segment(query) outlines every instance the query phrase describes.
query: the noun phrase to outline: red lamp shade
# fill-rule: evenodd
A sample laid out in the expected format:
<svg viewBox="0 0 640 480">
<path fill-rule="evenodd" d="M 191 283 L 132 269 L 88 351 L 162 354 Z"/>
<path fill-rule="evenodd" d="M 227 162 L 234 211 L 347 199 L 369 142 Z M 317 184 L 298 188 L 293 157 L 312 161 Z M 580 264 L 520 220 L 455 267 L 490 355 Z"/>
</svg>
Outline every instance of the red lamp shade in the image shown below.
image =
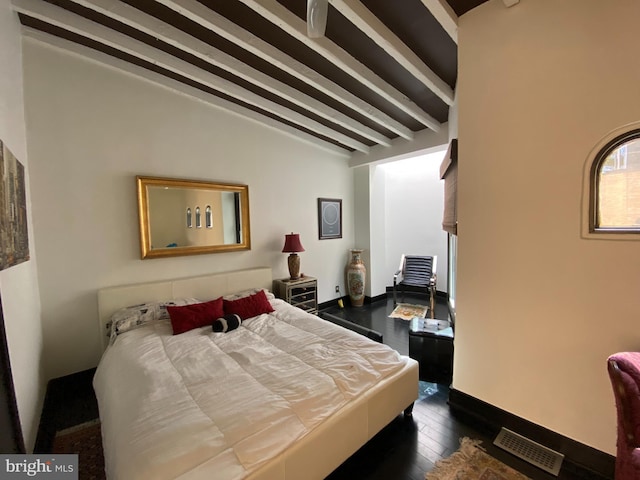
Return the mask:
<svg viewBox="0 0 640 480">
<path fill-rule="evenodd" d="M 285 244 L 282 251 L 284 253 L 289 253 L 288 262 L 289 271 L 291 280 L 295 280 L 300 278 L 300 258 L 296 253 L 305 251 L 300 241 L 299 234 L 294 234 L 293 232 L 290 234 L 285 234 Z"/>
<path fill-rule="evenodd" d="M 282 252 L 285 253 L 292 253 L 301 252 L 305 251 L 301 243 L 300 239 L 299 234 L 290 233 L 285 235 L 285 243 Z"/>
</svg>

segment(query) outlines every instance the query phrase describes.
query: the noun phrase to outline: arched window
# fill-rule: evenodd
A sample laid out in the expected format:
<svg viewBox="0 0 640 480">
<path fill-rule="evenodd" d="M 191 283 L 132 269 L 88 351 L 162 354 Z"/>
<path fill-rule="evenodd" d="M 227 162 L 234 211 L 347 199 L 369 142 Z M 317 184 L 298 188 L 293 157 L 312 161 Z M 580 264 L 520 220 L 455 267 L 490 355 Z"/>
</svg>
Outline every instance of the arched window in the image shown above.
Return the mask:
<svg viewBox="0 0 640 480">
<path fill-rule="evenodd" d="M 635 129 L 616 137 L 604 146 L 597 154 L 592 165 L 590 179 L 591 183 L 590 206 L 590 231 L 600 233 L 640 233 L 640 129 Z"/>
</svg>

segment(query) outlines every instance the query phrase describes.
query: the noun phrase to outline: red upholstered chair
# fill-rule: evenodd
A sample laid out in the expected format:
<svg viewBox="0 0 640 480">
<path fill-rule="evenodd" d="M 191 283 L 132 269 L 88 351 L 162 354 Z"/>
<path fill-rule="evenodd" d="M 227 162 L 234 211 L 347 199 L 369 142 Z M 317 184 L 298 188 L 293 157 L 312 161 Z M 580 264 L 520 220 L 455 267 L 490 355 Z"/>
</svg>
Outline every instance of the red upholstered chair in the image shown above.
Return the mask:
<svg viewBox="0 0 640 480">
<path fill-rule="evenodd" d="M 608 370 L 614 393 L 617 411 L 617 449 L 615 475 L 615 480 L 635 480 L 640 479 L 640 352 L 622 352 L 610 356 L 608 360 Z"/>
</svg>

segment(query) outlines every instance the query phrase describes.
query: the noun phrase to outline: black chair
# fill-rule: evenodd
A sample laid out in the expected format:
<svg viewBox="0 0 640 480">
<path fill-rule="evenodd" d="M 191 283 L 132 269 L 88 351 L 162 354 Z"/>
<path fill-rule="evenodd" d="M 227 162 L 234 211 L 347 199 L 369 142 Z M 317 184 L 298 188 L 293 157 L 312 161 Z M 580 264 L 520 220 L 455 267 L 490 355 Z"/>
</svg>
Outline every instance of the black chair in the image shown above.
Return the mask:
<svg viewBox="0 0 640 480">
<path fill-rule="evenodd" d="M 394 274 L 393 287 L 393 291 L 394 305 L 397 304 L 396 289 L 399 288 L 402 292 L 402 300 L 404 301 L 405 290 L 414 291 L 425 292 L 429 294 L 430 317 L 434 319 L 436 285 L 437 275 L 436 276 L 437 260 L 437 256 L 427 256 L 405 255 L 403 253 L 398 271 Z"/>
</svg>

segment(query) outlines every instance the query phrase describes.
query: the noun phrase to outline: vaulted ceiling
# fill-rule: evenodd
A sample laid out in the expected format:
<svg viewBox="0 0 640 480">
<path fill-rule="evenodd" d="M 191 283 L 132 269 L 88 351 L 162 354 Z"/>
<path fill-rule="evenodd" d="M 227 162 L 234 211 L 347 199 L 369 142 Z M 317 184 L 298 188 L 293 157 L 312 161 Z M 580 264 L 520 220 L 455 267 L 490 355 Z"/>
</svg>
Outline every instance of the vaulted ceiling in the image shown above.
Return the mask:
<svg viewBox="0 0 640 480">
<path fill-rule="evenodd" d="M 453 102 L 457 71 L 457 17 L 487 0 L 330 0 L 325 37 L 311 39 L 306 34 L 306 0 L 14 0 L 13 5 L 24 28 L 24 34 L 54 45 L 95 59 L 215 104 L 230 107 L 242 113 L 339 151 L 368 153 L 373 149 L 384 149 L 399 142 L 411 142 L 424 130 L 439 131 Z"/>
</svg>

